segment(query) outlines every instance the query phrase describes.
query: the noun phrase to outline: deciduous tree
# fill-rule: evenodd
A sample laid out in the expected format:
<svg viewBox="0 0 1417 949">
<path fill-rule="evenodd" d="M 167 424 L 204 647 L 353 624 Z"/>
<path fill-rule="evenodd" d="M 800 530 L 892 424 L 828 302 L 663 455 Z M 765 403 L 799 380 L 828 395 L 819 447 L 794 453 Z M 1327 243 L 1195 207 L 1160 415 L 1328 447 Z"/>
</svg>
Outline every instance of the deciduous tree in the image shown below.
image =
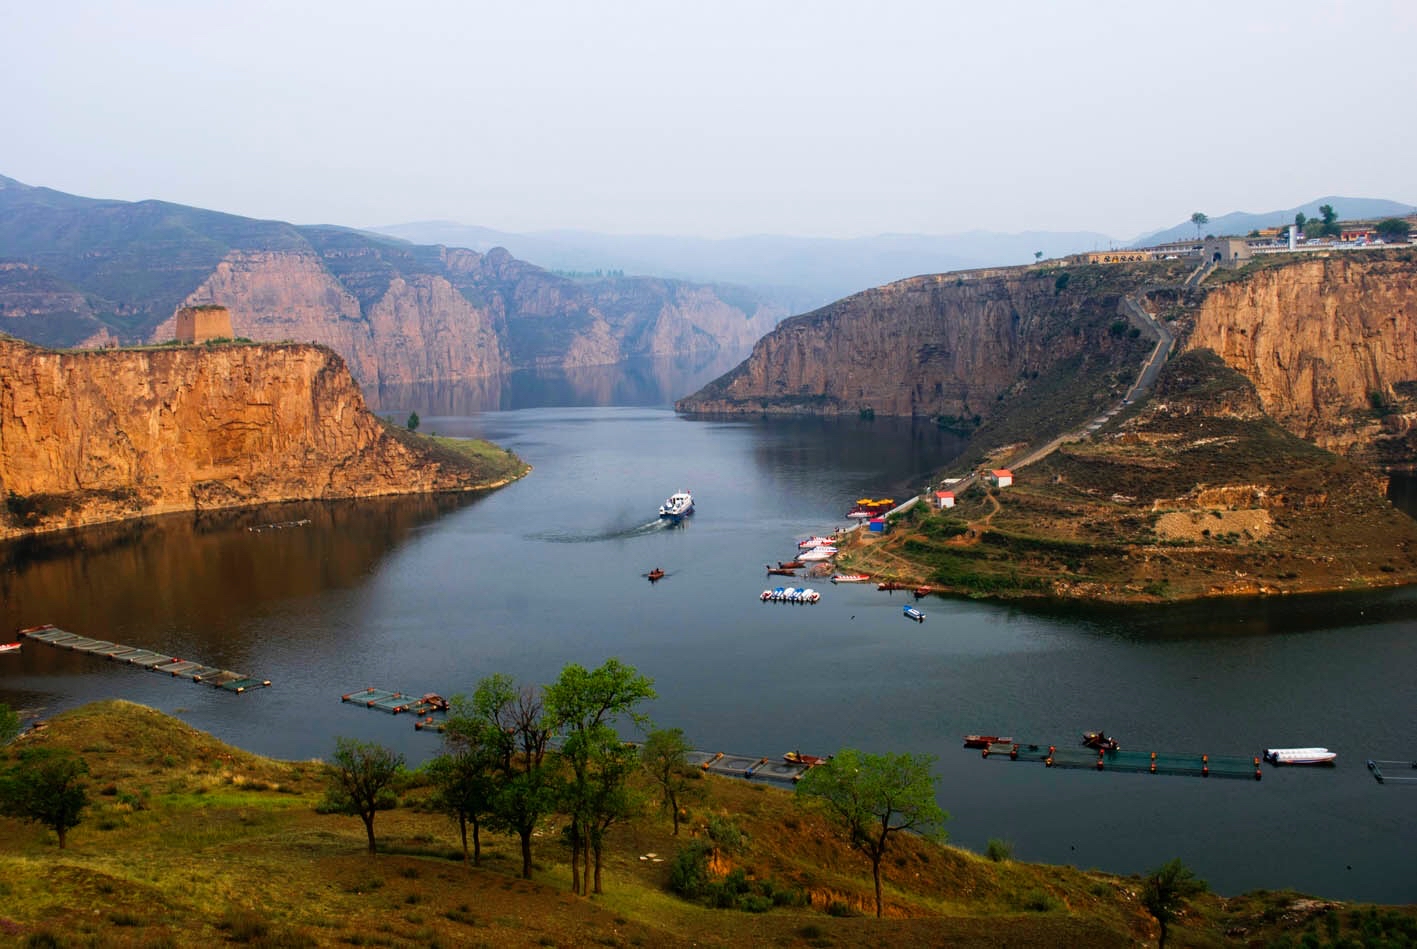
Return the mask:
<svg viewBox="0 0 1417 949">
<path fill-rule="evenodd" d="M 511 677 L 498 673 L 481 680 L 473 696 L 473 714 L 485 724 L 485 734 L 495 762 L 491 820 L 496 826 L 515 832 L 520 839 L 523 878 L 530 879 L 532 870 L 531 839 L 538 822 L 556 806 L 557 794 L 553 769 L 546 759 L 546 751 L 553 730 L 543 711 L 541 698 L 533 686 L 518 687 Z"/>
<path fill-rule="evenodd" d="M 883 914 L 881 864 L 893 836 L 903 831 L 913 831 L 930 839 L 943 839 L 944 833 L 940 826 L 949 818 L 935 801 L 935 780 L 931 772 L 934 756 L 905 754 L 872 755 L 845 748 L 826 762 L 810 769 L 796 785 L 796 794 L 822 803 L 829 817 L 847 833 L 851 845 L 871 861 L 875 891 L 877 917 Z"/>
<path fill-rule="evenodd" d="M 427 763 L 423 768 L 434 784 L 433 804 L 457 822 L 462 845 L 464 863 L 469 860 L 468 828 L 472 831 L 471 863 L 480 866 L 480 829 L 483 819 L 491 813 L 495 785 L 493 775 L 496 762 L 485 736 L 484 726 L 456 701 L 444 733 L 445 753 Z"/>
<path fill-rule="evenodd" d="M 575 662 L 564 667 L 556 682 L 545 689 L 547 716 L 566 737 L 559 754 L 571 773 L 563 789 L 563 804 L 571 819 L 572 871 L 573 890 L 585 894 L 591 889 L 590 858 L 595 857 L 595 892 L 600 893 L 600 842 L 604 830 L 623 814 L 623 795 L 618 792 L 629 773 L 633 756 L 628 756 L 613 725 L 622 716 L 638 724 L 644 720 L 635 708 L 655 696 L 651 680 L 613 657 L 591 672 Z"/>
<path fill-rule="evenodd" d="M 687 756 L 690 748 L 681 728 L 650 731 L 639 753 L 642 765 L 662 791 L 662 808 L 668 809 L 672 815 L 674 836 L 678 836 L 679 824 L 680 800 L 688 787 L 687 768 Z"/>
<path fill-rule="evenodd" d="M 377 811 L 392 808 L 397 804 L 392 784 L 404 765 L 404 756 L 375 743 L 337 736 L 335 754 L 327 769 L 327 787 L 321 807 L 322 811 L 360 817 L 366 827 L 369 854 L 376 853 L 374 822 Z"/>
<path fill-rule="evenodd" d="M 1375 227 L 1375 231 L 1378 237 L 1388 243 L 1408 241 L 1411 233 L 1411 225 L 1405 220 L 1398 218 L 1390 218 L 1380 221 Z"/>
<path fill-rule="evenodd" d="M 1200 239 L 1201 230 L 1209 221 L 1208 217 L 1205 213 L 1197 211 L 1192 214 L 1190 218 L 1191 223 L 1195 225 L 1197 233 L 1197 239 Z"/>
<path fill-rule="evenodd" d="M 1207 884 L 1201 880 L 1177 857 L 1150 872 L 1143 883 L 1142 903 L 1158 922 L 1160 928 L 1159 947 L 1164 949 L 1170 923 L 1175 919 L 1187 900 L 1207 889 Z"/>
<path fill-rule="evenodd" d="M 43 824 L 55 832 L 60 850 L 66 847 L 68 830 L 78 825 L 88 802 L 86 786 L 81 779 L 90 771 L 81 757 L 67 750 L 43 747 L 23 749 L 18 760 L 0 779 L 0 811 L 26 821 Z"/>
</svg>

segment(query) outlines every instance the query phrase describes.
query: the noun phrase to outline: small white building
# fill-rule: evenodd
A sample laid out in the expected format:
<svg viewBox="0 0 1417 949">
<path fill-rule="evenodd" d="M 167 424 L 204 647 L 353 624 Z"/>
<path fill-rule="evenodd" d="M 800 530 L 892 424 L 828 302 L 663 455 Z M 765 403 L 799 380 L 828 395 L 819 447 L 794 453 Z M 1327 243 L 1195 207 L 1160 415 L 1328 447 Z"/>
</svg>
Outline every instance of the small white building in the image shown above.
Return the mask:
<svg viewBox="0 0 1417 949">
<path fill-rule="evenodd" d="M 1011 471 L 1007 469 L 995 469 L 990 472 L 989 477 L 992 484 L 1000 488 L 1011 486 L 1013 482 L 1013 476 Z"/>
<path fill-rule="evenodd" d="M 942 491 L 935 492 L 937 507 L 941 509 L 948 508 L 952 508 L 955 504 L 955 494 L 951 491 Z"/>
</svg>

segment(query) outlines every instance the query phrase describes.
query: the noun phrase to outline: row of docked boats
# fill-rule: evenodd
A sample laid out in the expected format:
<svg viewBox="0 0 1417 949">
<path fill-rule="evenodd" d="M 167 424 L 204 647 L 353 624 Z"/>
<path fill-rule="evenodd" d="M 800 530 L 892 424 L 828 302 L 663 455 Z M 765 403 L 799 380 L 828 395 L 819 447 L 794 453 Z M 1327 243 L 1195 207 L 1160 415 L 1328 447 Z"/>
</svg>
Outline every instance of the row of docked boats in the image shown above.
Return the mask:
<svg viewBox="0 0 1417 949">
<path fill-rule="evenodd" d="M 820 601 L 820 593 L 812 588 L 777 587 L 772 589 L 761 591 L 760 600 L 764 602 L 781 602 L 797 604 L 812 604 Z"/>
<path fill-rule="evenodd" d="M 1274 765 L 1319 765 L 1334 764 L 1337 754 L 1324 747 L 1297 747 L 1293 748 L 1268 748 L 1263 751 L 1263 760 Z M 1120 741 L 1114 736 L 1109 736 L 1102 730 L 1083 732 L 1080 743 L 1085 747 L 1105 753 L 1114 753 L 1120 751 Z M 997 745 L 1011 745 L 1015 743 L 1013 737 L 982 734 L 968 734 L 963 737 L 964 747 L 989 749 Z"/>
</svg>

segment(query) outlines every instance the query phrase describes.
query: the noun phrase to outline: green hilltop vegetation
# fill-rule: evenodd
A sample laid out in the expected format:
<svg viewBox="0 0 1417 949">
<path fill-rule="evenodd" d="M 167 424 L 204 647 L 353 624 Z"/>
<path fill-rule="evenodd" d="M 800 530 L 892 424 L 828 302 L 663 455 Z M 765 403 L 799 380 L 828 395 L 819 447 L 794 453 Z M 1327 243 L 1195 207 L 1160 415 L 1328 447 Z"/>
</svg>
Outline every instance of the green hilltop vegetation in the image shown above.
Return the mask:
<svg viewBox="0 0 1417 949">
<path fill-rule="evenodd" d="M 518 840 L 483 829 L 480 865 L 465 863 L 456 823 L 435 808 L 428 772 L 399 770 L 375 825 L 379 852 L 370 854 L 361 820 L 329 811 L 329 769 L 319 761 L 283 762 L 247 754 L 152 709 L 123 702 L 101 702 L 61 714 L 0 752 L 0 768 L 37 749 L 68 750 L 84 760 L 88 806 L 61 850 L 47 827 L 0 816 L 0 941 L 13 945 L 150 947 L 227 944 L 273 947 L 338 946 L 788 946 L 821 947 L 1050 945 L 1118 947 L 1152 943 L 1159 934 L 1144 878 L 1017 862 L 1001 839 L 984 856 L 907 834 L 894 838 L 884 866 L 886 916 L 874 917 L 870 866 L 822 811 L 787 790 L 687 771 L 679 834 L 657 804 L 656 785 L 640 770 L 629 779 L 639 806 L 607 832 L 603 893 L 586 898 L 571 894 L 563 813 L 548 813 L 535 833 L 531 879 L 522 879 Z M 1408 946 L 1417 944 L 1417 910 L 1330 902 L 1290 892 L 1258 892 L 1231 898 L 1200 892 L 1176 902 L 1166 941 L 1183 946 Z"/>
</svg>

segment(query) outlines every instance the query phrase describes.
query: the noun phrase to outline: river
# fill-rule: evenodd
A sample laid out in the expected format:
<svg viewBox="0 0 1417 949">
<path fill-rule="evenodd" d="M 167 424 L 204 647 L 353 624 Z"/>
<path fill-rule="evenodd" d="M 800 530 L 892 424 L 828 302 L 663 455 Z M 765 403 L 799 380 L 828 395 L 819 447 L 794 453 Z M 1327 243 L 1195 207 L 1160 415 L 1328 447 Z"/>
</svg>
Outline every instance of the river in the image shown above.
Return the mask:
<svg viewBox="0 0 1417 949">
<path fill-rule="evenodd" d="M 923 625 L 901 618 L 902 594 L 817 581 L 821 603 L 801 607 L 760 603 L 765 563 L 790 557 L 796 539 L 837 526 L 856 497 L 905 496 L 962 447 L 946 432 L 898 420 L 686 420 L 668 406 L 718 367 L 684 366 L 664 371 L 534 375 L 462 391 L 382 393 L 372 402 L 392 418 L 418 411 L 424 431 L 491 438 L 535 465 L 526 479 L 486 496 L 295 505 L 107 527 L 0 548 L 0 624 L 11 630 L 42 623 L 270 678 L 271 688 L 237 695 L 35 643 L 0 659 L 0 701 L 43 714 L 99 698 L 123 698 L 153 706 L 251 751 L 294 760 L 330 754 L 336 735 L 383 741 L 417 763 L 437 751 L 438 739 L 398 717 L 341 703 L 340 695 L 365 686 L 464 694 L 494 671 L 545 684 L 569 661 L 593 666 L 614 655 L 653 678 L 659 697 L 648 710 L 659 725 L 682 727 L 697 748 L 758 755 L 857 749 L 932 753 L 952 842 L 981 851 L 990 837 L 1010 840 L 1016 857 L 1134 874 L 1178 856 L 1221 893 L 1289 887 L 1328 898 L 1417 902 L 1417 784 L 1378 784 L 1363 766 L 1366 758 L 1417 760 L 1417 591 L 1236 601 L 1157 608 L 1024 606 L 929 597 Z M 1119 736 L 1125 748 L 1252 755 L 1267 746 L 1326 745 L 1340 754 L 1335 768 L 1265 768 L 1263 781 L 1103 773 L 989 759 L 960 747 L 963 733 L 987 732 L 1062 745 L 1097 727 Z M 678 529 L 658 523 L 656 506 L 678 488 L 693 490 L 699 510 Z M 658 565 L 668 576 L 653 585 L 643 575 Z"/>
</svg>

